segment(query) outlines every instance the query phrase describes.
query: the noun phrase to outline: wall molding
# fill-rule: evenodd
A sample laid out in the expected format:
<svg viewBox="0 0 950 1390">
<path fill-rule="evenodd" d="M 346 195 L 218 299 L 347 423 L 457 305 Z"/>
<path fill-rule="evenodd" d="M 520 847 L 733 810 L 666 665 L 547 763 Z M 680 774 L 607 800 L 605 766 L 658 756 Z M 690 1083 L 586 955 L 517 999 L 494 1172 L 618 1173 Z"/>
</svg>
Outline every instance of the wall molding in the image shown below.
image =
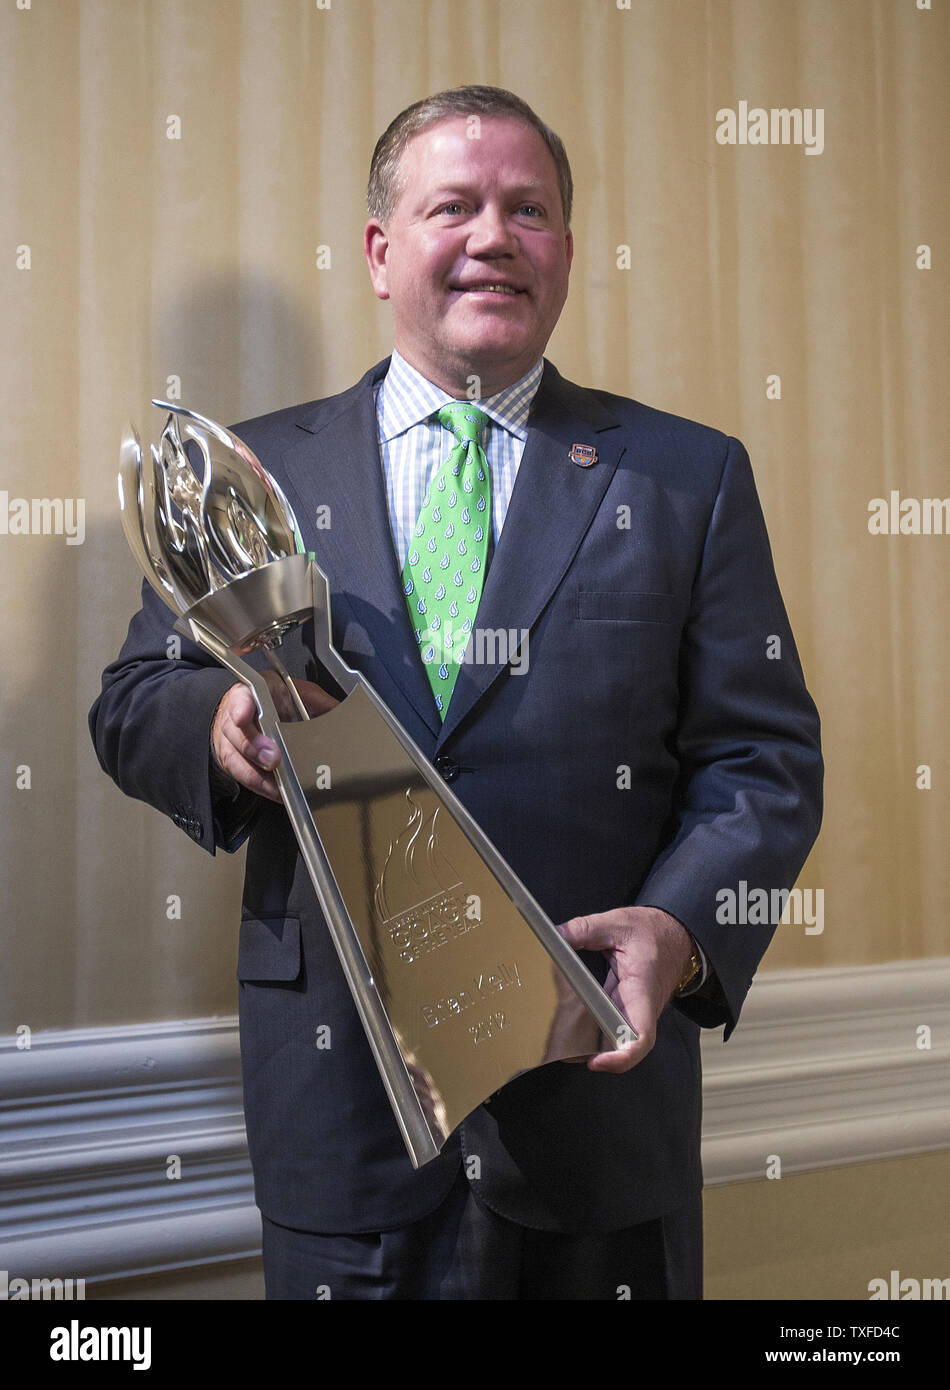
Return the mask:
<svg viewBox="0 0 950 1390">
<path fill-rule="evenodd" d="M 236 1018 L 231 1017 L 33 1034 L 28 1052 L 3 1041 L 0 1053 L 0 1268 L 20 1277 L 83 1277 L 88 1283 L 246 1258 L 260 1252 L 260 1220 L 255 1204 L 244 1127 Z M 169 1156 L 180 1158 L 181 1177 L 169 1178 Z"/>
<path fill-rule="evenodd" d="M 84 1277 L 86 1284 L 245 1259 L 259 1254 L 261 1238 L 244 1133 L 236 1017 L 34 1033 L 27 1051 L 8 1038 L 0 1042 L 0 1263 L 13 1277 Z M 762 1178 L 770 1155 L 780 1156 L 782 1175 L 950 1148 L 950 958 L 861 967 L 767 972 L 754 982 L 737 1032 L 724 1047 L 721 1032 L 704 1033 L 704 1168 L 707 1186 Z M 917 1028 L 931 1028 L 930 1049 L 917 1047 Z M 181 1178 L 168 1178 L 170 1155 L 180 1158 Z"/>
<path fill-rule="evenodd" d="M 944 958 L 864 966 L 766 972 L 755 979 L 734 1036 L 724 1046 L 720 1031 L 703 1033 L 702 1046 L 704 1077 L 703 1163 L 707 1186 L 765 1177 L 768 1155 L 779 1155 L 782 1175 L 950 1148 L 950 959 Z M 919 1048 L 917 1029 L 930 1027 L 930 1049 Z"/>
</svg>

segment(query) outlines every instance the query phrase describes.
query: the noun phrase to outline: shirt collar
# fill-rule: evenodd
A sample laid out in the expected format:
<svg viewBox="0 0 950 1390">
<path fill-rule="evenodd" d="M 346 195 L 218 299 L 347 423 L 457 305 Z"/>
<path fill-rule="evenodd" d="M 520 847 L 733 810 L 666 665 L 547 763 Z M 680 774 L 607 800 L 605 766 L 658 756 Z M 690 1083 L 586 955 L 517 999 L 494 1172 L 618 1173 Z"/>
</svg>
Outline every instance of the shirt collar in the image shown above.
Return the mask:
<svg viewBox="0 0 950 1390">
<path fill-rule="evenodd" d="M 455 399 L 419 373 L 394 348 L 388 371 L 380 386 L 377 402 L 380 441 L 387 442 L 430 417 L 445 404 Z M 475 402 L 493 422 L 522 440 L 527 439 L 527 419 L 543 373 L 543 358 L 539 360 L 526 375 L 494 396 Z"/>
</svg>

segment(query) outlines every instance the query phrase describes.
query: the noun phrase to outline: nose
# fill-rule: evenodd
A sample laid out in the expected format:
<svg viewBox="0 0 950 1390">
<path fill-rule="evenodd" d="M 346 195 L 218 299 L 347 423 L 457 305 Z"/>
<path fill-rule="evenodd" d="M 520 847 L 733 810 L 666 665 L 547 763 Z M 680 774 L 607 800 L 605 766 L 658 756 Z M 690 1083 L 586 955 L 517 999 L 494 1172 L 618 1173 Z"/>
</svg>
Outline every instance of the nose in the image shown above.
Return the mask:
<svg viewBox="0 0 950 1390">
<path fill-rule="evenodd" d="M 469 232 L 466 249 L 471 257 L 485 258 L 517 255 L 521 247 L 515 229 L 509 221 L 503 208 L 492 202 L 487 202 L 469 224 Z"/>
</svg>

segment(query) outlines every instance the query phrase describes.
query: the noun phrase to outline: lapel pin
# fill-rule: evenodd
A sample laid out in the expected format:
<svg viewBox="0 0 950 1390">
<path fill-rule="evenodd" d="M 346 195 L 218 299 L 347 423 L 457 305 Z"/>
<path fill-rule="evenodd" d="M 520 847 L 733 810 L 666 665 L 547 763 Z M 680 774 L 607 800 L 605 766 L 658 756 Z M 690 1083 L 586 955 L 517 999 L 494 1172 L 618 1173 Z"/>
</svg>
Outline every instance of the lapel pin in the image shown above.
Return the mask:
<svg viewBox="0 0 950 1390">
<path fill-rule="evenodd" d="M 579 467 L 588 468 L 594 465 L 597 461 L 598 457 L 596 449 L 590 445 L 578 443 L 574 443 L 569 454 L 571 461 Z"/>
</svg>

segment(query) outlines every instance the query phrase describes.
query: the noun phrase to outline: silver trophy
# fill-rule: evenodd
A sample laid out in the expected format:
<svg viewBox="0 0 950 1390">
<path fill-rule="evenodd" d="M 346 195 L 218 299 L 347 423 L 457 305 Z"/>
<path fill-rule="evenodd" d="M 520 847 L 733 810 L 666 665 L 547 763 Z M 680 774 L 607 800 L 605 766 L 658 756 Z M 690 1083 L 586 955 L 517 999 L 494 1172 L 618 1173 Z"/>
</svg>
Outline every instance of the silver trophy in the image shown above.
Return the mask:
<svg viewBox="0 0 950 1390">
<path fill-rule="evenodd" d="M 157 447 L 146 456 L 134 428 L 127 426 L 120 452 L 119 494 L 125 535 L 145 577 L 178 618 L 175 626 L 251 688 L 263 731 L 281 749 L 276 781 L 414 1167 L 432 1160 L 464 1118 L 501 1086 L 526 1070 L 557 1060 L 581 1057 L 637 1039 L 634 1031 L 441 777 L 361 674 L 344 663 L 332 645 L 329 584 L 314 555 L 306 552 L 289 502 L 252 452 L 231 432 L 192 411 L 157 400 L 152 404 L 169 412 Z M 314 621 L 314 652 L 347 696 L 329 712 L 311 720 L 276 651 L 292 627 Z M 267 680 L 241 657 L 262 650 L 288 692 L 299 720 L 280 719 Z M 192 440 L 204 464 L 200 479 L 184 447 Z"/>
</svg>

